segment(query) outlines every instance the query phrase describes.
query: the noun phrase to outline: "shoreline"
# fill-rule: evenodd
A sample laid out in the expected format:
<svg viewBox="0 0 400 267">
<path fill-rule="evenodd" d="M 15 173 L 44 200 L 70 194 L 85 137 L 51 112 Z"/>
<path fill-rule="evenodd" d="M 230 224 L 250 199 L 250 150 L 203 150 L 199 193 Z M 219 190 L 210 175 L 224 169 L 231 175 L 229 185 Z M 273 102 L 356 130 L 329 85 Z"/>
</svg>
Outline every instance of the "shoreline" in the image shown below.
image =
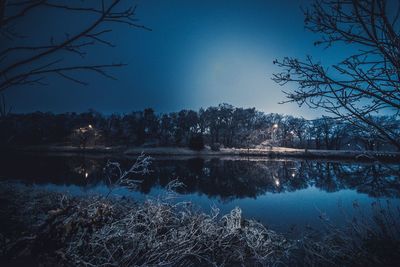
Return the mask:
<svg viewBox="0 0 400 267">
<path fill-rule="evenodd" d="M 230 148 L 221 148 L 220 151 L 213 151 L 208 148 L 199 151 L 195 151 L 188 148 L 180 147 L 132 147 L 116 146 L 110 147 L 100 146 L 83 148 L 71 146 L 60 146 L 49 145 L 45 146 L 35 146 L 20 148 L 9 149 L 9 151 L 16 152 L 41 153 L 47 153 L 94 154 L 110 154 L 122 156 L 135 156 L 143 153 L 151 156 L 198 157 L 224 157 L 228 156 L 239 157 L 280 158 L 293 158 L 316 159 L 337 159 L 361 161 L 381 161 L 400 162 L 400 152 L 374 151 L 337 150 L 331 150 L 299 149 L 279 147 L 256 149 Z"/>
</svg>

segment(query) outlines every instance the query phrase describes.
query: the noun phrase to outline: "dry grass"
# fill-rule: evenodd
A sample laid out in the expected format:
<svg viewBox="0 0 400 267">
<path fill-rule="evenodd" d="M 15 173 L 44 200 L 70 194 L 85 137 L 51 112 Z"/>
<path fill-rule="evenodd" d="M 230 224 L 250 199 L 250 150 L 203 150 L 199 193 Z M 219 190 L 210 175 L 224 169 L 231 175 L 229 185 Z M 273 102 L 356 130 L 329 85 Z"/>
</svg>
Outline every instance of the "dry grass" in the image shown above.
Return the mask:
<svg viewBox="0 0 400 267">
<path fill-rule="evenodd" d="M 353 205 L 353 214 L 350 215 L 344 214 L 349 220 L 345 227 L 340 228 L 329 222 L 328 218 L 323 218 L 323 223 L 326 228 L 323 234 L 316 236 L 314 232 L 304 236 L 298 245 L 302 252 L 305 259 L 309 266 L 400 266 L 400 212 L 399 207 L 393 206 L 391 202 L 374 202 L 371 207 L 372 210 L 368 211 L 363 208 L 355 201 Z"/>
<path fill-rule="evenodd" d="M 25 188 L 24 196 L 34 199 L 35 206 L 41 198 L 53 199 L 54 205 L 47 212 L 47 218 L 39 225 L 32 228 L 29 234 L 3 245 L 3 253 L 9 261 L 33 257 L 44 265 L 62 262 L 66 265 L 89 266 L 182 266 L 207 265 L 211 266 L 252 265 L 273 265 L 285 260 L 290 243 L 283 237 L 254 221 L 245 221 L 241 218 L 239 209 L 235 209 L 229 214 L 221 216 L 216 208 L 209 214 L 196 211 L 189 203 L 170 204 L 159 199 L 137 204 L 125 199 L 109 199 L 102 197 L 71 198 L 58 193 L 34 193 Z M 34 211 L 26 202 L 24 208 Z"/>
</svg>

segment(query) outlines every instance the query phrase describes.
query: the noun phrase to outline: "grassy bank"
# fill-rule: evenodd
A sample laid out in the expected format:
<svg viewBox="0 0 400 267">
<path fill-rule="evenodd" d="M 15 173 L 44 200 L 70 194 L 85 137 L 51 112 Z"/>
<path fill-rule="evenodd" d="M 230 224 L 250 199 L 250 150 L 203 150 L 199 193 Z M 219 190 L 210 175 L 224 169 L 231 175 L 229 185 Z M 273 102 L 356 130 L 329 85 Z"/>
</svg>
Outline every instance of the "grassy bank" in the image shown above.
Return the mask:
<svg viewBox="0 0 400 267">
<path fill-rule="evenodd" d="M 397 266 L 400 262 L 400 230 L 396 215 L 390 210 L 377 206 L 375 217 L 370 221 L 366 219 L 352 222 L 347 229 L 339 229 L 327 224 L 327 231 L 323 233 L 310 232 L 298 240 L 290 240 L 255 221 L 242 218 L 240 209 L 234 209 L 230 214 L 220 215 L 217 209 L 208 214 L 199 211 L 189 203 L 171 204 L 166 196 L 140 203 L 125 198 L 85 197 L 73 197 L 58 193 L 34 190 L 30 187 L 10 185 L 3 183 L 0 188 L 2 208 L 1 215 L 0 253 L 3 266 L 23 265 L 36 266 L 139 266 L 267 266 Z"/>
<path fill-rule="evenodd" d="M 98 146 L 82 148 L 71 146 L 50 146 L 39 146 L 19 148 L 19 151 L 39 153 L 77 153 L 100 154 L 112 154 L 136 156 L 142 153 L 154 156 L 175 156 L 198 157 L 221 157 L 226 156 L 249 157 L 269 157 L 282 158 L 286 157 L 320 159 L 341 159 L 348 160 L 371 161 L 377 160 L 395 162 L 400 162 L 400 152 L 361 151 L 349 150 L 332 150 L 298 149 L 281 147 L 277 147 L 258 149 L 228 148 L 222 148 L 218 151 L 213 151 L 208 148 L 198 151 L 192 150 L 188 148 L 180 147 L 112 147 Z"/>
<path fill-rule="evenodd" d="M 255 157 L 285 157 L 308 158 L 344 159 L 363 160 L 377 160 L 400 161 L 400 153 L 392 152 L 359 151 L 345 150 L 311 150 L 299 149 L 280 147 L 276 147 L 260 149 L 227 148 L 223 148 L 218 151 L 213 151 L 209 149 L 205 149 L 200 151 L 195 151 L 185 148 L 164 147 L 148 148 L 132 148 L 125 150 L 124 154 L 131 155 L 138 155 L 143 152 L 149 155 L 171 155 L 175 156 L 180 155 L 216 156 L 232 156 Z"/>
</svg>

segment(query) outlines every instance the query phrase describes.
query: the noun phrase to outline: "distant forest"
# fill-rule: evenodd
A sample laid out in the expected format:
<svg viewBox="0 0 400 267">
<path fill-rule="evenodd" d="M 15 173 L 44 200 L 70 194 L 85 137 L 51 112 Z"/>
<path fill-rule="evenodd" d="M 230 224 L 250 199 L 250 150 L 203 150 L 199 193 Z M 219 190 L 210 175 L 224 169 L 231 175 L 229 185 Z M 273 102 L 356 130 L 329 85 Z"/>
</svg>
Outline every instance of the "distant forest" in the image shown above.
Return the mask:
<svg viewBox="0 0 400 267">
<path fill-rule="evenodd" d="M 168 146 L 189 147 L 193 149 L 202 149 L 207 146 L 214 150 L 224 147 L 251 148 L 274 146 L 300 148 L 337 150 L 338 149 L 365 150 L 397 150 L 386 142 L 379 134 L 372 131 L 366 131 L 358 126 L 332 118 L 324 117 L 312 120 L 273 113 L 266 113 L 258 111 L 254 108 L 238 108 L 228 104 L 221 104 L 216 107 L 203 108 L 198 111 L 188 110 L 183 110 L 166 114 L 158 114 L 151 108 L 126 114 L 104 115 L 93 110 L 82 113 L 70 113 L 58 114 L 38 112 L 26 114 L 8 114 L 0 117 L 0 130 L 2 147 L 13 147 L 35 145 L 71 145 L 84 147 L 89 146 Z M 400 132 L 400 122 L 393 117 L 387 116 L 378 116 L 373 118 L 381 125 L 395 132 Z"/>
</svg>

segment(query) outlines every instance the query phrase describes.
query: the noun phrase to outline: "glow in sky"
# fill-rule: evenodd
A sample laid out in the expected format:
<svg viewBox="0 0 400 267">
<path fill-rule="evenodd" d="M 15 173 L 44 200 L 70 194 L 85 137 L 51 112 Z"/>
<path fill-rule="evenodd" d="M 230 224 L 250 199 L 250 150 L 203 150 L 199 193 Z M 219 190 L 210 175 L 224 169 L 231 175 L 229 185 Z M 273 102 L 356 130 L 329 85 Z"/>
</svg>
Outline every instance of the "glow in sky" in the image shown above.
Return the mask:
<svg viewBox="0 0 400 267">
<path fill-rule="evenodd" d="M 105 62 L 126 62 L 130 66 L 113 71 L 118 81 L 107 80 L 99 76 L 82 74 L 91 85 L 85 87 L 57 78 L 48 78 L 49 86 L 37 87 L 15 88 L 6 92 L 7 99 L 17 112 L 44 111 L 61 112 L 72 111 L 81 112 L 91 108 L 106 113 L 127 113 L 131 111 L 152 107 L 158 112 L 176 111 L 184 108 L 191 109 L 226 103 L 241 107 L 255 107 L 261 111 L 284 113 L 308 117 L 319 116 L 306 108 L 300 109 L 295 105 L 278 105 L 284 98 L 281 87 L 271 80 L 272 74 L 277 71 L 272 63 L 274 59 L 286 56 L 304 56 L 308 54 L 323 58 L 333 58 L 337 55 L 316 49 L 313 45 L 316 36 L 305 31 L 300 6 L 308 6 L 308 1 L 281 0 L 273 1 L 258 0 L 252 1 L 239 0 L 229 1 L 178 1 L 147 0 L 138 2 L 137 16 L 141 23 L 154 30 L 150 32 L 136 29 L 118 28 L 110 35 L 118 47 L 114 48 L 96 48 L 90 51 L 89 60 Z M 40 15 L 40 19 L 30 18 L 30 33 L 38 36 L 45 31 L 57 31 L 60 25 L 52 23 L 54 15 L 45 12 Z M 84 21 L 70 20 L 66 18 L 64 22 L 67 28 L 79 27 Z"/>
</svg>

